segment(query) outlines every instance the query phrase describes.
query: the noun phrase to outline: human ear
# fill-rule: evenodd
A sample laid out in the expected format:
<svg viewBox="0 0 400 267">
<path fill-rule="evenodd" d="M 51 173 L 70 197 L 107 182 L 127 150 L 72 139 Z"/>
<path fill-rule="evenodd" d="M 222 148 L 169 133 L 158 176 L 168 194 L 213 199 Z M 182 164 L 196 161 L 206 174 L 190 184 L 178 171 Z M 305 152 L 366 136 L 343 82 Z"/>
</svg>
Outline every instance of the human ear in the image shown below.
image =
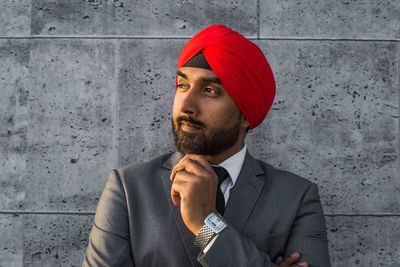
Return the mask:
<svg viewBox="0 0 400 267">
<path fill-rule="evenodd" d="M 249 124 L 249 122 L 243 114 L 242 112 L 241 114 L 241 127 L 246 129 L 246 133 L 249 129 L 250 122 Z"/>
</svg>

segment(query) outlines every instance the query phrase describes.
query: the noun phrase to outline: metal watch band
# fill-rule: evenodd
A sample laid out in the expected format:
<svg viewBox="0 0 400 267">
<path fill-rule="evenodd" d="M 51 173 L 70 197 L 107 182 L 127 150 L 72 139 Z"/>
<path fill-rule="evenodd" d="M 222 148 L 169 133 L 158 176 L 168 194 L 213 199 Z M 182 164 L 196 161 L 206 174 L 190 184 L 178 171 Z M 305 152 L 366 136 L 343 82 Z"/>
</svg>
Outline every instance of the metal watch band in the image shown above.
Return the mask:
<svg viewBox="0 0 400 267">
<path fill-rule="evenodd" d="M 202 250 L 206 247 L 210 239 L 214 233 L 213 229 L 206 224 L 204 224 L 200 230 L 198 234 L 195 239 L 194 244 L 196 246 Z"/>
</svg>

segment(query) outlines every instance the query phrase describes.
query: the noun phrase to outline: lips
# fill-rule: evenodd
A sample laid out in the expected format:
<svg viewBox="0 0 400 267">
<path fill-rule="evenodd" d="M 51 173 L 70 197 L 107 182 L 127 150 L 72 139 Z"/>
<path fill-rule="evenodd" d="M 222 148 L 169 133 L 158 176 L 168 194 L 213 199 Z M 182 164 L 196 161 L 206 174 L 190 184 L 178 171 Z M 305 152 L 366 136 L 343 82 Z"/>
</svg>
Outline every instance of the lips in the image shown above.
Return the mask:
<svg viewBox="0 0 400 267">
<path fill-rule="evenodd" d="M 178 126 L 179 129 L 186 132 L 195 132 L 200 130 L 200 129 L 205 127 L 205 124 L 202 122 L 193 118 L 194 117 L 188 116 L 180 116 L 176 118 L 176 122 Z"/>
<path fill-rule="evenodd" d="M 202 128 L 194 124 L 186 122 L 185 123 L 184 121 L 180 123 L 180 127 L 183 131 L 188 132 L 193 132 L 197 131 L 201 129 Z"/>
</svg>

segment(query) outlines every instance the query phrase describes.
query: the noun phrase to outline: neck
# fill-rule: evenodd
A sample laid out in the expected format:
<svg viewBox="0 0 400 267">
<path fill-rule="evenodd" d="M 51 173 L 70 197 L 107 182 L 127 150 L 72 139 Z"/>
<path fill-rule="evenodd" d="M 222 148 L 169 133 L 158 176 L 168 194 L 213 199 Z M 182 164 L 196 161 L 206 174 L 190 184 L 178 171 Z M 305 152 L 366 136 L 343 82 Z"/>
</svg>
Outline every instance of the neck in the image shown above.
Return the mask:
<svg viewBox="0 0 400 267">
<path fill-rule="evenodd" d="M 224 161 L 241 150 L 243 148 L 244 144 L 244 138 L 239 138 L 237 142 L 230 148 L 219 154 L 215 155 L 204 155 L 206 159 L 206 160 L 212 164 L 217 165 Z"/>
</svg>

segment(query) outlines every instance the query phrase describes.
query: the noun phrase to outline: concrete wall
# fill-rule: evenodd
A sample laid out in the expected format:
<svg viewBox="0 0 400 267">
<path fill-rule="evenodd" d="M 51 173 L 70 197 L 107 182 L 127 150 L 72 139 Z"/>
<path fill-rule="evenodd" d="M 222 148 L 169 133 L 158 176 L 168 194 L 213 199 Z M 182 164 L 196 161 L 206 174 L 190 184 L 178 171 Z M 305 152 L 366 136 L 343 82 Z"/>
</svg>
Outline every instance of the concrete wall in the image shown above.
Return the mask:
<svg viewBox="0 0 400 267">
<path fill-rule="evenodd" d="M 171 108 L 174 91 L 174 76 L 179 52 L 189 37 L 210 24 L 223 23 L 253 39 L 264 51 L 275 73 L 277 82 L 277 97 L 267 120 L 248 135 L 247 142 L 254 155 L 278 167 L 293 171 L 317 183 L 326 214 L 329 246 L 333 266 L 397 266 L 400 261 L 400 159 L 399 100 L 400 0 L 335 1 L 321 0 L 246 0 L 197 1 L 187 0 L 165 1 L 89 0 L 3 0 L 0 9 L 0 266 L 80 266 L 95 208 L 110 169 L 132 161 L 143 160 L 174 149 L 170 131 Z"/>
</svg>

